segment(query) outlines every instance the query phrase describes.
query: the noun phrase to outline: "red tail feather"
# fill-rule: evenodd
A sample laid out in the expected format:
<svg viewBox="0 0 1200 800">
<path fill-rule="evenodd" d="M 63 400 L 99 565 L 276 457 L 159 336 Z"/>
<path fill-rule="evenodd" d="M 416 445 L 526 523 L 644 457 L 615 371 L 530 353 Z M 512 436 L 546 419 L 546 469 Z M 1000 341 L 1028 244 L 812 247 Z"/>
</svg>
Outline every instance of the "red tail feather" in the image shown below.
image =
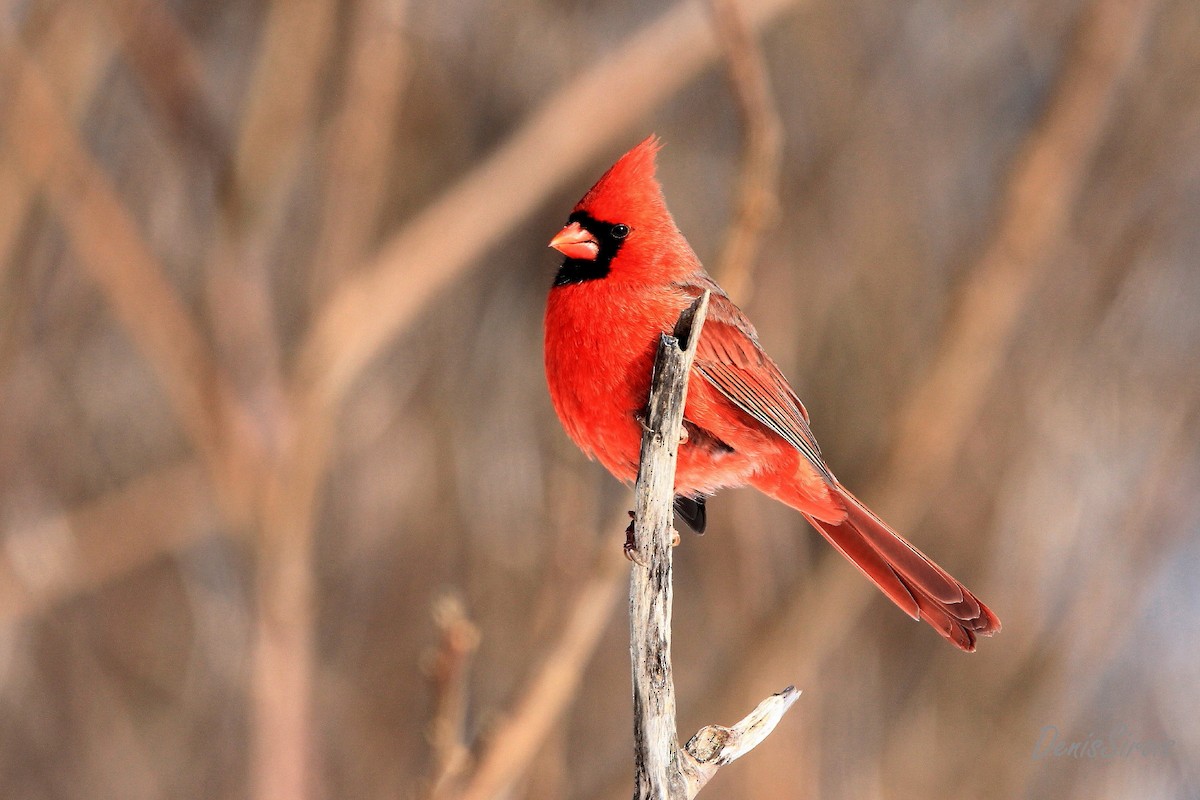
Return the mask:
<svg viewBox="0 0 1200 800">
<path fill-rule="evenodd" d="M 844 555 L 880 588 L 891 600 L 912 617 L 924 620 L 960 649 L 970 652 L 975 650 L 977 635 L 989 636 L 1001 630 L 998 618 L 966 588 L 888 526 L 848 491 L 839 485 L 836 490 L 848 509 L 846 519 L 836 523 L 825 522 L 806 514 L 806 518 Z"/>
</svg>

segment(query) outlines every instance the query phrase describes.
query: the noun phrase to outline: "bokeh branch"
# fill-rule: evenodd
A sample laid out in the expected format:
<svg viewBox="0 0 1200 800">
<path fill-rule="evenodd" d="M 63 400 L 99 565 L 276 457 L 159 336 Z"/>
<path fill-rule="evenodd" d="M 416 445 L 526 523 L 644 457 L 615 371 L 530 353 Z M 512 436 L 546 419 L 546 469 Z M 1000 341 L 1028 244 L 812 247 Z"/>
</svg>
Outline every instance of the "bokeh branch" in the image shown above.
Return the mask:
<svg viewBox="0 0 1200 800">
<path fill-rule="evenodd" d="M 469 765 L 469 749 L 466 743 L 465 727 L 470 670 L 480 637 L 479 629 L 468 617 L 460 597 L 448 595 L 439 598 L 434 607 L 434 621 L 440 632 L 439 646 L 425 668 L 433 685 L 435 712 L 429 734 L 434 766 L 430 794 L 432 798 L 446 797 Z"/>
<path fill-rule="evenodd" d="M 13 86 L 6 125 L 8 146 L 16 152 L 31 181 L 36 181 L 44 168 L 46 192 L 84 267 L 106 297 L 118 319 L 158 373 L 179 420 L 208 469 L 225 513 L 233 520 L 244 520 L 251 505 L 255 471 L 262 455 L 254 450 L 257 440 L 228 383 L 156 256 L 149 248 L 104 170 L 94 161 L 63 112 L 41 70 L 18 42 L 1 43 L 0 69 L 10 74 Z M 44 166 L 52 157 L 54 166 Z"/>
<path fill-rule="evenodd" d="M 186 145 L 189 151 L 200 154 L 201 160 L 219 169 L 223 168 L 232 148 L 225 129 L 214 113 L 205 89 L 203 59 L 168 7 L 157 0 L 104 0 L 103 4 L 111 16 L 124 56 L 145 88 L 146 94 L 160 109 L 160 116 L 174 139 Z"/>
<path fill-rule="evenodd" d="M 168 556 L 212 535 L 220 526 L 209 478 L 193 460 L 177 466 L 162 468 L 134 480 L 96 502 L 72 510 L 26 520 L 11 520 L 12 528 L 5 534 L 8 545 L 0 559 L 0 625 L 10 624 L 53 607 L 84 592 L 96 590 L 155 559 Z"/>
<path fill-rule="evenodd" d="M 740 304 L 746 305 L 753 290 L 752 273 L 764 236 L 776 223 L 779 213 L 778 187 L 780 176 L 783 135 L 782 126 L 773 96 L 764 56 L 754 31 L 747 23 L 739 0 L 709 0 L 714 28 L 729 71 L 730 81 L 743 127 L 743 149 L 733 216 L 726 234 L 715 274 L 725 290 Z"/>
<path fill-rule="evenodd" d="M 256 613 L 253 649 L 253 792 L 258 800 L 303 800 L 312 796 L 319 772 L 314 766 L 314 719 L 317 619 L 315 548 L 315 521 L 333 421 L 299 417 L 303 403 L 285 375 L 271 288 L 270 250 L 283 234 L 289 202 L 299 184 L 304 153 L 314 144 L 318 101 L 335 39 L 337 3 L 332 0 L 275 1 L 269 5 L 263 41 L 249 90 L 218 227 L 219 239 L 209 266 L 209 286 L 214 327 L 225 358 L 271 444 L 271 462 L 262 478 L 264 486 L 257 524 Z"/>
<path fill-rule="evenodd" d="M 404 18 L 407 12 L 407 0 L 363 0 L 354 11 L 351 31 L 352 35 L 343 102 L 325 134 L 324 151 L 328 166 L 328 175 L 312 269 L 313 299 L 322 301 L 345 274 L 365 257 L 382 209 L 389 172 L 391 135 L 409 77 L 410 56 L 404 40 Z"/>
</svg>

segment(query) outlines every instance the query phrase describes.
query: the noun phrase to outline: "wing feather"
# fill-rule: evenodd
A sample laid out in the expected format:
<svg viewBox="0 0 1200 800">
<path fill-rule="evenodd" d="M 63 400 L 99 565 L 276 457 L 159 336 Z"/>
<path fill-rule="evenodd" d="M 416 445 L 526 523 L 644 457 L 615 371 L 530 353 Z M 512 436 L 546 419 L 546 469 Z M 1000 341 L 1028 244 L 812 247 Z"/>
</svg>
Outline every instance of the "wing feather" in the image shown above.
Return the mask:
<svg viewBox="0 0 1200 800">
<path fill-rule="evenodd" d="M 807 412 L 779 369 L 760 347 L 752 324 L 724 293 L 717 290 L 711 295 L 708 316 L 697 350 L 695 365 L 700 374 L 728 400 L 796 448 L 826 480 L 834 480 L 821 455 L 820 449 L 809 427 Z"/>
</svg>

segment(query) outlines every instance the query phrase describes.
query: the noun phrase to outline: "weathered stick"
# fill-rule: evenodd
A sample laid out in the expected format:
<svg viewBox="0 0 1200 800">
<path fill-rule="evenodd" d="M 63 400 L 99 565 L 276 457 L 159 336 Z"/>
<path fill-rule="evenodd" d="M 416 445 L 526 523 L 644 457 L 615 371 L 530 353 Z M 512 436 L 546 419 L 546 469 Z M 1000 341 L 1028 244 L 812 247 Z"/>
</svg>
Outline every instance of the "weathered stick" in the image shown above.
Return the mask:
<svg viewBox="0 0 1200 800">
<path fill-rule="evenodd" d="M 635 761 L 635 800 L 681 800 L 694 797 L 719 767 L 740 757 L 767 736 L 800 693 L 792 686 L 766 700 L 734 727 L 706 726 L 682 748 L 677 738 L 676 709 L 670 651 L 671 629 L 672 573 L 671 543 L 675 469 L 682 428 L 688 376 L 707 311 L 709 295 L 707 291 L 682 313 L 672 335 L 662 334 L 654 367 L 645 434 L 642 440 L 639 472 L 635 490 L 635 515 L 630 592 L 631 649 L 634 713 Z"/>
</svg>

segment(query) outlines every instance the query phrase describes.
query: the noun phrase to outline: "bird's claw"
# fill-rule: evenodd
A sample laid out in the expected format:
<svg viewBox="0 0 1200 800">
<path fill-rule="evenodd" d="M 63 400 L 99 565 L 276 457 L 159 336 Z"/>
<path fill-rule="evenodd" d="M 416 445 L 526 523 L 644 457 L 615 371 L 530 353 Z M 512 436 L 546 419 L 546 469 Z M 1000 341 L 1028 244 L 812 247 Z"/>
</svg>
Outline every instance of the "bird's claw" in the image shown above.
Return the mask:
<svg viewBox="0 0 1200 800">
<path fill-rule="evenodd" d="M 628 512 L 631 520 L 625 532 L 626 536 L 625 542 L 623 546 L 623 551 L 626 558 L 631 562 L 644 567 L 647 565 L 639 558 L 635 537 L 635 514 L 632 510 Z"/>
<path fill-rule="evenodd" d="M 625 541 L 623 547 L 624 556 L 631 562 L 644 567 L 648 565 L 640 559 L 635 536 L 635 512 L 631 510 L 629 513 L 631 520 L 625 531 Z M 676 529 L 672 528 L 670 532 L 670 546 L 675 547 L 679 546 L 681 542 L 681 537 L 679 533 Z"/>
</svg>

